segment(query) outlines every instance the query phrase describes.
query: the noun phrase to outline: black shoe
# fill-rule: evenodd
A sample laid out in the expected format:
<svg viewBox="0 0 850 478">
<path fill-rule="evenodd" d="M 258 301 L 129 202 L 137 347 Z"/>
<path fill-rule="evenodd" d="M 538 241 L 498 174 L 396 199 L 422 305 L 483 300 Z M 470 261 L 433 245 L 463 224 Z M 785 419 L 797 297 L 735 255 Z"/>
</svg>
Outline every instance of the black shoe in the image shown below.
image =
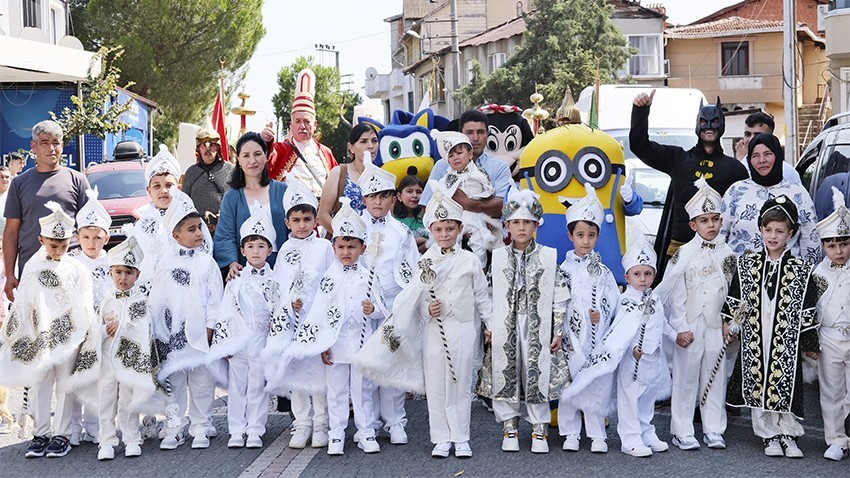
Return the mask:
<svg viewBox="0 0 850 478">
<path fill-rule="evenodd" d="M 47 436 L 34 436 L 29 447 L 28 448 L 25 456 L 28 458 L 42 457 L 44 456 L 50 440 Z"/>
<path fill-rule="evenodd" d="M 57 436 L 52 437 L 48 446 L 47 445 L 46 454 L 47 458 L 61 457 L 66 456 L 71 449 L 71 447 L 69 439 L 63 436 Z"/>
</svg>

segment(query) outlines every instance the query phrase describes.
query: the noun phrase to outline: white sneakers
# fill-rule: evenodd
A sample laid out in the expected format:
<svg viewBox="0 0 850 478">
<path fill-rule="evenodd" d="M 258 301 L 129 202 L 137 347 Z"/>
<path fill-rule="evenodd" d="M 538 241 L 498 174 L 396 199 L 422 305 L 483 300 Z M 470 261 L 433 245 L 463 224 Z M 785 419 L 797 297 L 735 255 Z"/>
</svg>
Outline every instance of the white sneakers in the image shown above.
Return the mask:
<svg viewBox="0 0 850 478">
<path fill-rule="evenodd" d="M 794 437 L 788 436 L 784 436 L 780 438 L 780 444 L 784 451 L 784 455 L 789 458 L 803 458 L 804 456 L 803 452 L 799 448 Z"/>
<path fill-rule="evenodd" d="M 848 456 L 848 447 L 835 444 L 831 444 L 823 454 L 824 458 L 835 461 L 839 461 Z"/>
<path fill-rule="evenodd" d="M 299 427 L 294 430 L 288 445 L 290 448 L 297 449 L 301 449 L 305 448 L 307 443 L 310 439 L 312 432 L 310 428 L 306 427 Z"/>
<path fill-rule="evenodd" d="M 327 454 L 333 456 L 340 456 L 344 454 L 344 443 L 342 439 L 334 438 L 336 439 L 330 439 L 327 450 Z"/>
<path fill-rule="evenodd" d="M 366 454 L 377 453 L 380 451 L 380 447 L 374 436 L 370 437 L 362 438 L 357 443 L 358 448 L 362 449 Z"/>
<path fill-rule="evenodd" d="M 455 449 L 455 457 L 460 458 L 467 458 L 472 457 L 472 451 L 469 445 L 469 442 L 454 443 Z"/>
<path fill-rule="evenodd" d="M 129 458 L 130 457 L 136 457 L 141 456 L 142 452 L 140 444 L 126 444 L 125 449 L 124 456 Z"/>
<path fill-rule="evenodd" d="M 784 456 L 784 452 L 778 436 L 770 439 L 764 439 L 764 452 L 766 456 L 773 457 L 780 457 Z"/>
<path fill-rule="evenodd" d="M 643 445 L 640 445 L 633 448 L 628 448 L 624 446 L 621 447 L 621 451 L 626 454 L 631 456 L 638 457 L 647 457 L 652 456 L 653 452 L 651 448 Z"/>
<path fill-rule="evenodd" d="M 547 428 L 548 428 L 548 424 L 542 423 L 532 425 L 532 445 L 531 449 L 532 453 L 543 454 L 549 452 Z"/>
<path fill-rule="evenodd" d="M 502 443 L 501 447 L 502 451 L 509 452 L 515 452 L 519 451 L 519 442 L 517 432 L 513 431 L 514 432 L 504 432 L 503 437 Z"/>
<path fill-rule="evenodd" d="M 452 442 L 443 442 L 436 444 L 431 453 L 432 457 L 445 458 L 449 456 L 452 446 Z"/>
<path fill-rule="evenodd" d="M 110 460 L 114 459 L 114 448 L 109 445 L 104 445 L 99 448 L 97 459 L 98 458 L 99 461 L 103 461 Z"/>
<path fill-rule="evenodd" d="M 229 448 L 242 448 L 244 445 L 244 436 L 241 434 L 233 434 L 228 441 L 227 446 Z"/>
<path fill-rule="evenodd" d="M 328 433 L 325 431 L 316 431 L 314 430 L 312 434 L 311 441 L 311 446 L 314 448 L 322 448 L 328 446 L 329 440 Z"/>
<path fill-rule="evenodd" d="M 403 425 L 398 424 L 393 426 L 389 428 L 390 439 L 390 443 L 396 445 L 402 445 L 408 443 L 408 437 L 405 430 Z"/>
<path fill-rule="evenodd" d="M 682 450 L 695 450 L 700 448 L 700 443 L 696 440 L 694 436 L 679 437 L 674 435 L 672 440 L 673 444 L 677 446 Z"/>
<path fill-rule="evenodd" d="M 656 440 L 648 444 L 648 446 L 654 454 L 655 453 L 661 452 L 665 452 L 669 449 L 669 445 L 666 442 L 659 439 Z"/>
<path fill-rule="evenodd" d="M 194 437 L 191 446 L 192 449 L 207 449 L 210 445 L 210 438 L 206 435 L 201 435 Z"/>
<path fill-rule="evenodd" d="M 160 446 L 160 450 L 172 450 L 185 443 L 185 436 L 182 432 L 176 433 L 166 434 L 165 438 L 161 441 Z"/>
<path fill-rule="evenodd" d="M 577 435 L 567 435 L 564 442 L 562 447 L 564 451 L 578 451 L 580 446 L 580 437 Z"/>
<path fill-rule="evenodd" d="M 592 438 L 591 449 L 591 453 L 607 453 L 608 449 L 607 440 L 603 438 Z"/>
<path fill-rule="evenodd" d="M 253 434 L 248 434 L 246 442 L 245 447 L 251 449 L 263 448 L 263 443 L 262 439 L 259 435 Z"/>
<path fill-rule="evenodd" d="M 704 443 L 711 449 L 725 449 L 726 445 L 725 441 L 722 435 L 718 433 L 705 433 L 703 439 Z"/>
</svg>

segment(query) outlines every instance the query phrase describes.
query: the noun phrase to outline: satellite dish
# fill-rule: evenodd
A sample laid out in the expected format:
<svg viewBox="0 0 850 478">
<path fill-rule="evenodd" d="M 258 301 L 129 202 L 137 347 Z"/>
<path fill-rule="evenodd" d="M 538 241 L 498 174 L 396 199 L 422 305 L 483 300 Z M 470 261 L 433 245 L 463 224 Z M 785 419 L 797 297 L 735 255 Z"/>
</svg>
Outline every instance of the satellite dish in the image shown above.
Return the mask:
<svg viewBox="0 0 850 478">
<path fill-rule="evenodd" d="M 366 77 L 366 79 L 371 80 L 376 78 L 378 74 L 377 70 L 373 67 L 368 67 L 370 68 L 367 68 L 365 73 Z"/>
</svg>

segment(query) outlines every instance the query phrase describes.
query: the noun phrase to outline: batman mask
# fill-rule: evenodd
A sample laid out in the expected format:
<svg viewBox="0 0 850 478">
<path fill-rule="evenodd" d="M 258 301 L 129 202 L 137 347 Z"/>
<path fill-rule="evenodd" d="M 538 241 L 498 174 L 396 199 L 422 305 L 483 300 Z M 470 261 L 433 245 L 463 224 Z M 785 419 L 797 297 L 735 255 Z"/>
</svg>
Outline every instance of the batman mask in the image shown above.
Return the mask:
<svg viewBox="0 0 850 478">
<path fill-rule="evenodd" d="M 700 110 L 697 119 L 695 131 L 699 138 L 700 133 L 706 130 L 716 130 L 718 133 L 718 139 L 723 136 L 725 129 L 725 120 L 723 112 L 721 108 L 720 98 L 718 97 L 715 105 L 703 105 L 702 100 L 701 99 Z"/>
</svg>

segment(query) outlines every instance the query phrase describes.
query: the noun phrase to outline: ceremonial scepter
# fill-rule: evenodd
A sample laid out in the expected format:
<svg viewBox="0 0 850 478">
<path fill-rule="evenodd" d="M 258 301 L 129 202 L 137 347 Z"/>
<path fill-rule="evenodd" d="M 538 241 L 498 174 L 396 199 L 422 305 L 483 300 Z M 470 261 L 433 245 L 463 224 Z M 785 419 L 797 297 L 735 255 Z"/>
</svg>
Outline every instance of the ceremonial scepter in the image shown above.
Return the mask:
<svg viewBox="0 0 850 478">
<path fill-rule="evenodd" d="M 708 395 L 715 379 L 720 367 L 724 360 L 725 353 L 728 347 L 734 339 L 730 339 L 731 336 L 738 333 L 740 329 L 740 324 L 743 322 L 744 318 L 749 312 L 751 308 L 751 304 L 746 301 L 742 301 L 741 306 L 737 309 L 729 326 L 728 336 L 724 337 L 724 342 L 718 356 L 700 400 L 700 406 L 704 406 L 707 400 Z"/>
<path fill-rule="evenodd" d="M 642 352 L 642 348 L 644 340 L 646 326 L 649 319 L 654 312 L 654 302 L 651 297 L 652 288 L 649 288 L 643 292 L 643 308 L 640 326 L 639 338 L 637 348 L 639 352 Z M 640 359 L 637 358 L 633 374 L 633 381 L 637 380 L 639 369 Z"/>
<path fill-rule="evenodd" d="M 436 272 L 432 269 L 433 261 L 429 258 L 420 259 L 418 266 L 421 271 L 420 277 L 423 283 L 429 286 L 429 293 L 432 302 L 436 300 L 434 285 L 436 278 Z M 435 319 L 438 325 L 440 335 L 445 353 L 450 374 L 453 382 L 457 382 L 456 375 L 454 369 L 442 319 L 438 315 Z"/>
<path fill-rule="evenodd" d="M 23 408 L 21 413 L 18 417 L 17 423 L 19 427 L 18 434 L 19 439 L 28 439 L 32 428 L 33 419 L 32 418 L 32 414 L 30 410 L 29 395 L 30 387 L 25 387 L 23 391 Z"/>
<path fill-rule="evenodd" d="M 601 258 L 599 254 L 595 252 L 590 252 L 590 262 L 587 267 L 587 270 L 594 279 L 591 291 L 591 302 L 593 310 L 599 311 L 598 304 L 598 286 L 602 272 L 600 264 Z M 591 323 L 591 349 L 595 348 L 596 344 L 596 340 L 597 324 Z M 601 319 L 601 311 L 600 313 L 600 321 Z"/>
<path fill-rule="evenodd" d="M 383 250 L 382 246 L 383 236 L 380 232 L 377 232 L 374 241 L 370 241 L 370 245 L 375 254 L 369 254 L 372 258 L 372 265 L 370 268 L 367 283 L 367 299 L 371 304 L 372 296 L 373 284 L 377 262 L 377 259 L 381 254 Z M 365 342 L 365 337 L 369 320 L 368 317 L 364 314 L 360 337 L 360 345 L 362 349 Z"/>
</svg>

